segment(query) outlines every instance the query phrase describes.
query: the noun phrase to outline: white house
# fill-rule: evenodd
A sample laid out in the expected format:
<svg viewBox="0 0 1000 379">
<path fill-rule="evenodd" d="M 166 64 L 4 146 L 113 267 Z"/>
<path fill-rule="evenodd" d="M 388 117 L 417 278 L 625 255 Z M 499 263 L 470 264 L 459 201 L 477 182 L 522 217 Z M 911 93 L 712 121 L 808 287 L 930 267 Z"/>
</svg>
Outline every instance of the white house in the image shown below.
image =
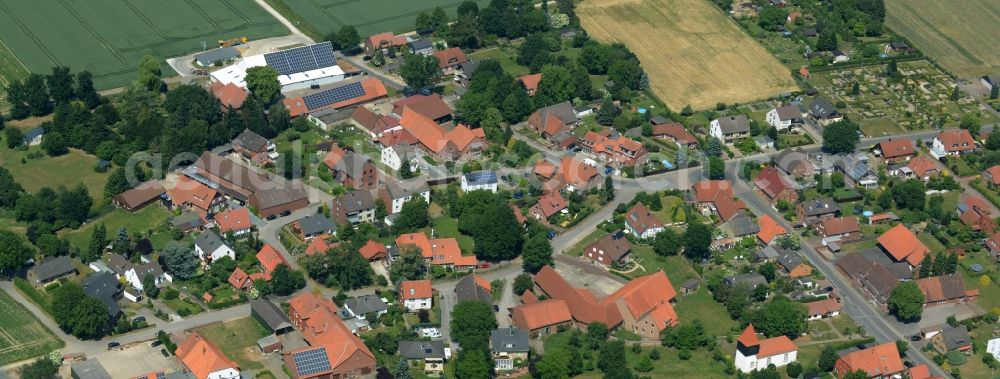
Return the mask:
<svg viewBox="0 0 1000 379">
<path fill-rule="evenodd" d="M 388 307 L 387 300 L 379 297 L 373 294 L 368 294 L 346 300 L 344 303 L 344 309 L 351 315 L 358 319 L 366 319 L 369 314 L 374 314 L 377 318 L 387 313 Z"/>
<path fill-rule="evenodd" d="M 172 282 L 172 276 L 165 272 L 157 262 L 142 258 L 142 262 L 138 265 L 133 265 L 128 259 L 121 255 L 112 253 L 109 257 L 107 264 L 109 268 L 119 280 L 123 278 L 133 288 L 139 291 L 144 291 L 143 279 L 148 275 L 152 276 L 157 287 L 161 286 L 164 282 Z"/>
<path fill-rule="evenodd" d="M 395 214 L 400 212 L 405 203 L 415 196 L 423 197 L 428 204 L 430 203 L 430 189 L 425 180 L 417 180 L 406 182 L 398 182 L 390 180 L 379 190 L 379 196 L 387 206 L 387 210 L 389 214 Z"/>
<path fill-rule="evenodd" d="M 212 261 L 227 256 L 235 260 L 235 251 L 227 245 L 219 235 L 210 230 L 206 230 L 197 237 L 195 241 L 195 253 L 202 261 Z"/>
<path fill-rule="evenodd" d="M 940 132 L 933 140 L 932 145 L 931 154 L 938 158 L 945 156 L 955 156 L 975 151 L 976 149 L 976 143 L 970 132 L 966 129 L 959 129 L 955 130 L 948 130 Z"/>
<path fill-rule="evenodd" d="M 746 374 L 756 370 L 766 369 L 771 363 L 779 368 L 797 360 L 797 346 L 785 335 L 763 340 L 759 340 L 751 323 L 741 335 L 737 341 L 737 350 L 735 356 L 735 367 Z"/>
<path fill-rule="evenodd" d="M 745 115 L 732 116 L 722 117 L 711 121 L 710 126 L 710 135 L 727 143 L 731 143 L 739 139 L 745 138 L 750 136 L 750 126 L 749 121 Z"/>
<path fill-rule="evenodd" d="M 1000 338 L 995 338 L 988 341 L 986 351 L 993 356 L 996 360 L 1000 360 Z"/>
<path fill-rule="evenodd" d="M 770 125 L 776 128 L 779 132 L 787 130 L 795 125 L 802 124 L 802 114 L 798 106 L 792 105 L 785 105 L 772 109 L 766 115 L 766 122 Z"/>
<path fill-rule="evenodd" d="M 498 189 L 498 179 L 495 171 L 487 171 L 475 171 L 462 175 L 460 179 L 461 183 L 461 189 L 465 192 L 477 190 L 486 190 L 495 193 Z"/>
<path fill-rule="evenodd" d="M 419 280 L 415 281 L 405 281 L 400 284 L 400 298 L 403 302 L 404 307 L 410 312 L 415 312 L 422 309 L 426 310 L 430 310 L 432 306 L 433 289 L 429 280 Z"/>
<path fill-rule="evenodd" d="M 405 144 L 396 144 L 382 149 L 380 157 L 380 161 L 385 165 L 399 172 L 403 162 L 409 162 L 413 170 L 418 163 L 416 154 L 411 145 Z"/>
<path fill-rule="evenodd" d="M 45 132 L 44 128 L 40 127 L 35 127 L 23 133 L 22 141 L 23 145 L 32 146 L 40 145 L 42 141 Z"/>
</svg>

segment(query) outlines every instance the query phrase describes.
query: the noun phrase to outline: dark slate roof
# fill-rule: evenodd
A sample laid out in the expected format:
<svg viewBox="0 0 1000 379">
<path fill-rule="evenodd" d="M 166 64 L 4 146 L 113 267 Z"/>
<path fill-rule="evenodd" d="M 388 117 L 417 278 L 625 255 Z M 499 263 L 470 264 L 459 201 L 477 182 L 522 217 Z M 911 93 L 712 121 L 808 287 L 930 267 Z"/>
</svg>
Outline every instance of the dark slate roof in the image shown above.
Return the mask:
<svg viewBox="0 0 1000 379">
<path fill-rule="evenodd" d="M 651 124 L 654 125 L 667 124 L 665 123 L 671 122 L 670 120 L 662 116 L 655 116 L 650 119 Z"/>
<path fill-rule="evenodd" d="M 961 347 L 971 345 L 971 339 L 965 325 L 960 325 L 954 328 L 948 327 L 941 332 L 946 350 L 949 351 L 957 349 Z"/>
<path fill-rule="evenodd" d="M 494 353 L 498 353 L 502 352 L 513 353 L 527 352 L 530 350 L 528 333 L 518 328 L 502 328 L 491 331 L 491 348 Z"/>
<path fill-rule="evenodd" d="M 373 294 L 368 294 L 357 297 L 348 299 L 345 302 L 345 307 L 350 309 L 356 315 L 360 316 L 384 311 L 388 309 L 388 304 L 384 302 L 377 296 Z"/>
<path fill-rule="evenodd" d="M 154 277 L 158 277 L 163 275 L 164 271 L 162 267 L 155 261 L 151 261 L 133 266 L 140 280 L 148 274 Z"/>
<path fill-rule="evenodd" d="M 456 297 L 458 301 L 471 300 L 477 300 L 492 304 L 492 295 L 484 288 L 476 284 L 475 275 L 468 275 L 464 277 L 456 284 L 455 289 Z"/>
<path fill-rule="evenodd" d="M 880 302 L 885 302 L 888 298 L 890 293 L 900 282 L 885 266 L 877 265 L 873 265 L 867 276 L 863 281 L 868 289 L 877 297 Z"/>
<path fill-rule="evenodd" d="M 801 165 L 811 165 L 808 156 L 803 149 L 799 148 L 787 149 L 784 150 L 774 157 L 774 161 L 777 167 L 781 169 L 787 173 L 791 173 Z"/>
<path fill-rule="evenodd" d="M 803 264 L 803 261 L 799 255 L 794 252 L 786 252 L 777 258 L 778 263 L 787 271 L 790 271 L 802 264 Z"/>
<path fill-rule="evenodd" d="M 736 116 L 720 117 L 718 120 L 722 133 L 725 134 L 741 133 L 750 131 L 750 126 L 749 121 L 745 115 L 740 115 Z"/>
<path fill-rule="evenodd" d="M 822 97 L 817 97 L 809 106 L 809 112 L 812 116 L 820 118 L 824 118 L 828 117 L 837 113 L 836 108 L 826 99 Z"/>
<path fill-rule="evenodd" d="M 201 250 L 207 254 L 211 254 L 213 252 L 221 246 L 225 245 L 225 243 L 221 237 L 215 232 L 210 230 L 206 230 L 199 235 L 195 240 L 195 245 L 199 247 Z"/>
<path fill-rule="evenodd" d="M 33 269 L 36 279 L 40 281 L 47 281 L 67 274 L 72 272 L 77 269 L 72 263 L 68 256 L 61 256 L 47 259 Z"/>
<path fill-rule="evenodd" d="M 105 307 L 109 315 L 113 317 L 122 311 L 116 299 L 121 289 L 120 283 L 114 275 L 108 272 L 101 272 L 90 276 L 81 284 L 85 294 L 89 297 L 99 300 Z"/>
<path fill-rule="evenodd" d="M 690 290 L 694 290 L 695 289 L 699 286 L 700 282 L 701 281 L 696 278 L 691 278 L 687 280 L 681 285 L 682 288 Z"/>
<path fill-rule="evenodd" d="M 35 127 L 23 133 L 23 137 L 24 141 L 29 141 L 37 137 L 44 135 L 45 131 L 43 127 Z"/>
<path fill-rule="evenodd" d="M 435 358 L 444 359 L 444 345 L 443 341 L 398 341 L 398 354 L 407 359 L 420 359 Z"/>
<path fill-rule="evenodd" d="M 387 181 L 385 185 L 386 190 L 392 199 L 398 199 L 408 197 L 412 195 L 431 191 L 425 180 L 416 179 L 418 180 L 414 180 L 401 182 L 391 181 Z"/>
<path fill-rule="evenodd" d="M 96 357 L 82 362 L 76 363 L 71 366 L 71 377 L 78 379 L 112 379 L 108 372 L 107 372 Z"/>
<path fill-rule="evenodd" d="M 195 59 L 201 62 L 213 63 L 217 61 L 224 61 L 236 58 L 240 56 L 240 52 L 233 47 L 229 46 L 206 51 L 195 55 Z"/>
<path fill-rule="evenodd" d="M 469 185 L 475 185 L 496 184 L 498 181 L 497 176 L 495 171 L 487 170 L 483 170 L 481 171 L 474 171 L 464 174 L 465 178 Z"/>
<path fill-rule="evenodd" d="M 415 51 L 423 50 L 429 48 L 433 48 L 433 44 L 429 41 L 425 39 L 419 39 L 408 42 L 407 44 L 409 48 Z"/>
<path fill-rule="evenodd" d="M 795 105 L 788 104 L 776 108 L 776 112 L 780 120 L 801 120 L 802 116 L 799 107 Z"/>
<path fill-rule="evenodd" d="M 721 227 L 722 228 L 730 233 L 735 237 L 740 237 L 758 233 L 760 230 L 759 224 L 744 213 L 741 213 L 722 224 Z"/>
<path fill-rule="evenodd" d="M 555 116 L 565 124 L 569 124 L 578 122 L 577 114 L 571 103 L 567 101 L 545 107 L 538 110 L 540 120 L 544 123 L 548 116 Z"/>
<path fill-rule="evenodd" d="M 838 156 L 837 167 L 855 181 L 861 180 L 870 174 L 870 169 L 867 164 L 867 160 L 864 156 L 856 154 L 847 154 L 849 155 Z"/>
<path fill-rule="evenodd" d="M 812 216 L 838 212 L 840 209 L 839 205 L 831 199 L 828 198 L 824 199 L 817 199 L 803 202 L 802 204 L 805 216 Z"/>
<path fill-rule="evenodd" d="M 245 129 L 242 133 L 232 140 L 232 144 L 242 146 L 252 151 L 264 151 L 268 141 L 267 139 L 247 129 Z"/>
<path fill-rule="evenodd" d="M 272 301 L 261 298 L 254 300 L 251 304 L 252 312 L 258 316 L 271 330 L 278 330 L 288 328 L 292 326 L 291 322 L 284 312 L 276 305 Z"/>
<path fill-rule="evenodd" d="M 203 225 L 204 223 L 201 218 L 197 213 L 190 211 L 186 211 L 180 215 L 173 217 L 171 222 L 172 226 L 176 227 L 183 230 L 191 229 Z"/>
<path fill-rule="evenodd" d="M 474 60 L 470 60 L 460 65 L 463 73 L 467 76 L 473 75 L 480 65 L 481 61 L 477 60 L 473 61 Z"/>
<path fill-rule="evenodd" d="M 352 213 L 373 208 L 375 207 L 375 203 L 371 194 L 369 191 L 361 190 L 355 190 L 345 194 L 335 200 L 346 213 Z"/>
<path fill-rule="evenodd" d="M 335 226 L 332 220 L 331 220 L 322 214 L 317 213 L 298 220 L 302 233 L 306 235 L 311 235 L 323 232 L 334 230 Z"/>
</svg>

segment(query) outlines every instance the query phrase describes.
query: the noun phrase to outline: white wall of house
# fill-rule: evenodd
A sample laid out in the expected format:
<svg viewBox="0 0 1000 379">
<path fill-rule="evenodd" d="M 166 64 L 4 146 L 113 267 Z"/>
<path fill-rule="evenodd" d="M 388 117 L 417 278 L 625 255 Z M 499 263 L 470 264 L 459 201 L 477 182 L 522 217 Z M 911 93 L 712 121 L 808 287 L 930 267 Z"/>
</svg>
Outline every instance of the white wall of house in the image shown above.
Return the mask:
<svg viewBox="0 0 1000 379">
<path fill-rule="evenodd" d="M 415 312 L 422 309 L 430 310 L 432 307 L 432 298 L 418 298 L 416 299 L 408 299 L 404 300 L 404 307 L 410 312 Z"/>
<path fill-rule="evenodd" d="M 238 379 L 241 377 L 239 371 L 234 368 L 225 369 L 213 372 L 208 375 L 207 379 Z"/>
<path fill-rule="evenodd" d="M 419 193 L 413 194 L 410 196 L 394 199 L 393 198 L 392 205 L 391 214 L 399 213 L 402 209 L 403 205 L 407 201 L 408 201 L 414 196 L 422 196 L 429 205 L 430 201 L 430 193 L 431 192 L 427 191 Z"/>
<path fill-rule="evenodd" d="M 779 132 L 786 130 L 790 128 L 792 124 L 792 120 L 787 120 L 781 121 L 776 108 L 769 111 L 766 115 L 766 122 L 770 125 L 776 128 Z"/>
<path fill-rule="evenodd" d="M 797 360 L 797 351 L 793 351 L 768 357 L 759 357 L 755 355 L 746 357 L 737 349 L 735 359 L 735 366 L 741 371 L 745 373 L 749 373 L 755 370 L 761 370 L 767 368 L 771 363 L 778 367 L 784 366 Z"/>
<path fill-rule="evenodd" d="M 219 247 L 214 251 L 208 252 L 203 251 L 200 247 L 196 245 L 195 250 L 199 258 L 203 260 L 209 258 L 214 261 L 214 260 L 219 259 L 225 256 L 229 256 L 230 258 L 235 260 L 235 253 L 232 249 L 227 246 L 223 245 Z"/>
<path fill-rule="evenodd" d="M 709 134 L 712 136 L 721 140 L 724 140 L 724 138 L 719 121 L 718 119 L 711 121 Z"/>
<path fill-rule="evenodd" d="M 495 193 L 498 189 L 498 183 L 494 182 L 494 183 L 475 185 L 470 185 L 467 181 L 464 175 L 461 178 L 461 188 L 463 192 L 467 192 L 477 190 L 486 190 Z"/>
<path fill-rule="evenodd" d="M 401 162 L 400 157 L 396 154 L 395 150 L 390 147 L 382 149 L 381 154 L 380 161 L 385 165 L 397 171 L 401 169 Z"/>
</svg>

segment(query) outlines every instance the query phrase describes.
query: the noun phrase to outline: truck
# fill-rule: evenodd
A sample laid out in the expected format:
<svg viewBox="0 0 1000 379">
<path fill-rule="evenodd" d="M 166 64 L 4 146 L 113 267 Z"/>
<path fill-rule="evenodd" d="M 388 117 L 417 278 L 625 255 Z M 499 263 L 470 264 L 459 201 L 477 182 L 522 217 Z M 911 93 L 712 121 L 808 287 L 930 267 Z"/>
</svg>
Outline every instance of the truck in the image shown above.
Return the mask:
<svg viewBox="0 0 1000 379">
<path fill-rule="evenodd" d="M 218 40 L 219 47 L 227 47 L 241 45 L 246 43 L 249 41 L 247 37 L 243 36 L 244 37 L 235 38 L 224 40 Z"/>
</svg>

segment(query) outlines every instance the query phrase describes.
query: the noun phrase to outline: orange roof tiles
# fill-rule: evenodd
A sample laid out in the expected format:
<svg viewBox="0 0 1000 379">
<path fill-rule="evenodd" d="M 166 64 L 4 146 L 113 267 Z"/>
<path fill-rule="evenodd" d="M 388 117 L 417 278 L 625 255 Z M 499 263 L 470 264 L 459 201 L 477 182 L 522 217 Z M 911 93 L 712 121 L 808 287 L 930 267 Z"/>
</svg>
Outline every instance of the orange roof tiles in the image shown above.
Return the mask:
<svg viewBox="0 0 1000 379">
<path fill-rule="evenodd" d="M 828 314 L 841 309 L 841 304 L 835 299 L 826 299 L 822 300 L 805 303 L 807 307 L 808 313 L 806 313 L 810 316 L 820 316 Z"/>
<path fill-rule="evenodd" d="M 757 234 L 757 238 L 766 244 L 770 244 L 776 237 L 787 233 L 787 230 L 779 224 L 772 218 L 768 215 L 765 214 L 758 219 L 758 223 L 760 230 Z"/>
<path fill-rule="evenodd" d="M 877 238 L 878 243 L 897 261 L 905 261 L 912 266 L 916 266 L 920 264 L 926 254 L 930 253 L 930 250 L 907 228 L 904 225 L 900 224 L 887 231 Z"/>
<path fill-rule="evenodd" d="M 337 109 L 374 100 L 383 97 L 387 96 L 388 92 L 383 83 L 378 79 L 370 77 L 361 81 L 360 83 L 364 91 L 363 95 L 338 102 L 332 104 L 321 108 L 332 108 Z M 317 109 L 310 109 L 310 111 L 314 111 Z"/>
<path fill-rule="evenodd" d="M 969 131 L 966 129 L 958 129 L 956 130 L 949 130 L 940 132 L 937 139 L 941 141 L 946 152 L 958 152 L 975 149 L 975 142 Z"/>
<path fill-rule="evenodd" d="M 325 240 L 326 235 L 320 235 L 322 236 L 317 236 L 312 239 L 304 252 L 307 256 L 311 256 L 317 254 L 325 254 L 329 250 L 337 247 L 340 243 L 330 244 Z"/>
<path fill-rule="evenodd" d="M 905 368 L 899 355 L 895 342 L 889 342 L 866 349 L 852 352 L 844 355 L 837 362 L 838 373 L 851 372 L 859 370 L 864 370 L 870 377 L 883 376 L 888 376 L 894 373 L 902 372 Z"/>
<path fill-rule="evenodd" d="M 492 287 L 491 283 L 484 278 L 478 275 L 474 274 L 473 273 L 473 278 L 476 285 L 488 291 L 492 291 Z"/>
<path fill-rule="evenodd" d="M 913 367 L 909 369 L 909 379 L 936 379 L 941 377 L 933 376 L 930 373 L 929 366 L 926 364 L 921 364 Z"/>
<path fill-rule="evenodd" d="M 961 275 L 951 274 L 918 279 L 916 283 L 924 295 L 924 302 L 928 304 L 962 298 L 968 295 L 965 286 L 964 281 Z"/>
<path fill-rule="evenodd" d="M 209 374 L 227 369 L 234 369 L 238 371 L 240 369 L 238 365 L 223 354 L 219 348 L 204 338 L 197 332 L 192 332 L 177 348 L 176 355 L 187 368 L 199 379 L 204 379 L 208 378 Z"/>
<path fill-rule="evenodd" d="M 293 98 L 285 98 L 282 102 L 285 107 L 289 112 L 290 117 L 294 117 L 310 112 L 306 105 L 303 97 L 295 97 Z"/>
<path fill-rule="evenodd" d="M 648 312 L 652 312 L 660 330 L 677 323 L 677 317 L 670 302 L 676 296 L 676 292 L 663 270 L 655 273 L 636 278 L 603 300 L 603 304 L 612 304 L 621 298 L 634 319 L 638 319 Z"/>
<path fill-rule="evenodd" d="M 830 236 L 856 232 L 860 232 L 860 225 L 857 217 L 850 216 L 852 217 L 838 217 L 821 221 L 820 225 L 825 235 Z"/>
<path fill-rule="evenodd" d="M 262 248 L 255 256 L 267 274 L 267 279 L 270 279 L 270 274 L 276 269 L 278 265 L 283 265 L 290 266 L 281 253 L 277 251 L 274 247 L 269 244 L 265 244 Z"/>
<path fill-rule="evenodd" d="M 569 155 L 563 157 L 559 169 L 562 176 L 561 179 L 564 183 L 572 185 L 578 188 L 582 188 L 586 187 L 590 180 L 598 174 L 596 168 L 574 159 Z"/>
<path fill-rule="evenodd" d="M 523 293 L 521 297 L 521 300 L 523 304 L 533 304 L 539 302 L 539 299 L 529 290 Z"/>
<path fill-rule="evenodd" d="M 463 124 L 459 124 L 450 131 L 444 133 L 445 138 L 454 144 L 458 150 L 463 151 L 473 142 L 478 138 L 482 139 L 485 138 L 485 131 L 481 128 L 471 129 L 467 126 Z"/>
<path fill-rule="evenodd" d="M 400 296 L 402 300 L 430 298 L 433 296 L 433 289 L 430 280 L 416 280 L 414 281 L 403 281 L 400 285 Z"/>
<path fill-rule="evenodd" d="M 879 143 L 880 150 L 885 158 L 897 158 L 915 154 L 915 149 L 912 141 L 908 139 L 905 138 L 901 139 L 891 139 Z"/>
<path fill-rule="evenodd" d="M 459 65 L 468 62 L 468 60 L 464 52 L 459 47 L 452 47 L 447 49 L 433 52 L 433 56 L 438 60 L 438 67 L 442 69 L 451 66 Z"/>
<path fill-rule="evenodd" d="M 531 207 L 535 210 L 539 211 L 544 218 L 548 218 L 567 207 L 567 202 L 558 191 L 551 191 L 539 197 L 538 202 L 535 206 Z"/>
<path fill-rule="evenodd" d="M 695 184 L 693 188 L 697 202 L 702 203 L 712 203 L 723 221 L 727 221 L 738 214 L 745 206 L 744 202 L 734 199 L 732 183 L 727 180 L 704 180 Z"/>
<path fill-rule="evenodd" d="M 235 288 L 235 289 L 242 290 L 251 286 L 252 286 L 253 282 L 248 274 L 238 267 L 236 267 L 227 280 L 229 284 Z"/>
<path fill-rule="evenodd" d="M 339 310 L 334 303 L 318 294 L 305 293 L 294 297 L 290 301 L 290 313 L 296 313 L 302 317 L 302 323 L 301 332 L 304 338 L 311 346 L 290 353 L 312 349 L 322 346 L 326 351 L 331 369 L 335 371 L 342 365 L 352 360 L 358 363 L 374 366 L 374 356 L 364 343 L 355 335 L 350 332 L 338 315 Z M 359 362 L 360 358 L 364 362 Z"/>
<path fill-rule="evenodd" d="M 557 168 L 555 164 L 544 159 L 540 159 L 542 160 L 537 161 L 534 169 L 534 173 L 543 177 L 547 179 L 552 177 L 557 172 Z"/>
<path fill-rule="evenodd" d="M 992 179 L 991 183 L 995 185 L 1000 185 L 1000 165 L 995 165 L 985 170 L 991 177 Z"/>
<path fill-rule="evenodd" d="M 439 94 L 433 93 L 430 95 L 416 95 L 407 97 L 393 102 L 393 113 L 402 117 L 406 107 L 417 113 L 432 120 L 437 120 L 448 116 L 452 114 L 452 110 Z"/>
<path fill-rule="evenodd" d="M 219 228 L 219 233 L 224 234 L 233 231 L 237 231 L 250 228 L 253 226 L 251 222 L 250 215 L 248 208 L 239 208 L 219 213 L 214 216 L 214 219 Z"/>
<path fill-rule="evenodd" d="M 539 302 L 514 307 L 512 311 L 512 322 L 518 327 L 525 330 L 535 330 L 544 327 L 572 321 L 572 317 L 566 301 L 558 299 L 551 299 Z"/>
<path fill-rule="evenodd" d="M 531 74 L 522 76 L 517 78 L 518 81 L 522 83 L 530 95 L 533 96 L 537 89 L 539 83 L 542 77 L 541 72 L 536 74 Z"/>
<path fill-rule="evenodd" d="M 196 212 L 204 218 L 207 216 L 207 212 L 219 192 L 209 187 L 186 176 L 178 177 L 176 185 L 171 189 L 167 191 L 167 193 L 174 205 L 182 205 L 186 204 L 192 206 Z"/>
<path fill-rule="evenodd" d="M 382 33 L 376 34 L 369 36 L 367 42 L 376 48 L 385 48 L 393 46 L 402 46 L 406 44 L 406 36 L 399 36 L 395 35 L 391 32 L 384 32 Z"/>
<path fill-rule="evenodd" d="M 460 246 L 455 238 L 444 238 L 430 239 L 422 232 L 399 235 L 395 241 L 398 246 L 407 245 L 413 245 L 419 248 L 423 257 L 431 259 L 431 263 L 437 265 L 472 266 L 477 264 L 476 256 L 462 256 Z"/>
<path fill-rule="evenodd" d="M 213 81 L 211 84 L 211 89 L 214 96 L 219 99 L 221 105 L 224 110 L 228 110 L 230 107 L 235 110 L 240 109 L 249 94 L 247 91 L 232 83 L 222 84 L 223 83 Z"/>
<path fill-rule="evenodd" d="M 663 136 L 671 138 L 683 145 L 697 144 L 698 142 L 697 138 L 690 133 L 686 129 L 682 124 L 674 122 L 665 124 L 655 125 L 653 127 L 653 136 Z"/>
<path fill-rule="evenodd" d="M 797 348 L 787 336 L 782 336 L 761 340 L 757 337 L 752 324 L 749 324 L 744 330 L 737 341 L 747 347 L 758 346 L 757 359 L 773 356 L 786 353 L 797 350 Z"/>
<path fill-rule="evenodd" d="M 919 156 L 910 160 L 906 167 L 911 169 L 916 176 L 921 177 L 926 176 L 928 172 L 933 171 L 938 171 L 937 167 L 933 160 L 925 156 Z"/>
<path fill-rule="evenodd" d="M 416 136 L 404 129 L 400 129 L 392 131 L 384 132 L 382 137 L 378 140 L 382 145 L 388 147 L 403 143 L 409 145 L 413 145 L 419 142 Z"/>
<path fill-rule="evenodd" d="M 311 318 L 321 310 L 325 312 L 336 314 L 340 309 L 331 301 L 319 294 L 308 292 L 296 296 L 289 300 L 290 309 L 294 309 L 297 314 L 303 319 L 307 319 Z"/>
<path fill-rule="evenodd" d="M 387 256 L 388 252 L 387 247 L 383 244 L 373 240 L 369 240 L 366 244 L 359 249 L 359 253 L 367 260 L 370 260 L 384 258 Z"/>
<path fill-rule="evenodd" d="M 438 153 L 446 147 L 449 141 L 444 135 L 442 128 L 433 120 L 415 111 L 409 107 L 404 107 L 400 122 L 404 129 L 412 134 L 421 144 L 434 153 Z"/>
<path fill-rule="evenodd" d="M 759 344 L 759 340 L 751 322 L 744 330 L 738 338 L 737 341 L 747 347 L 755 346 Z"/>
</svg>

